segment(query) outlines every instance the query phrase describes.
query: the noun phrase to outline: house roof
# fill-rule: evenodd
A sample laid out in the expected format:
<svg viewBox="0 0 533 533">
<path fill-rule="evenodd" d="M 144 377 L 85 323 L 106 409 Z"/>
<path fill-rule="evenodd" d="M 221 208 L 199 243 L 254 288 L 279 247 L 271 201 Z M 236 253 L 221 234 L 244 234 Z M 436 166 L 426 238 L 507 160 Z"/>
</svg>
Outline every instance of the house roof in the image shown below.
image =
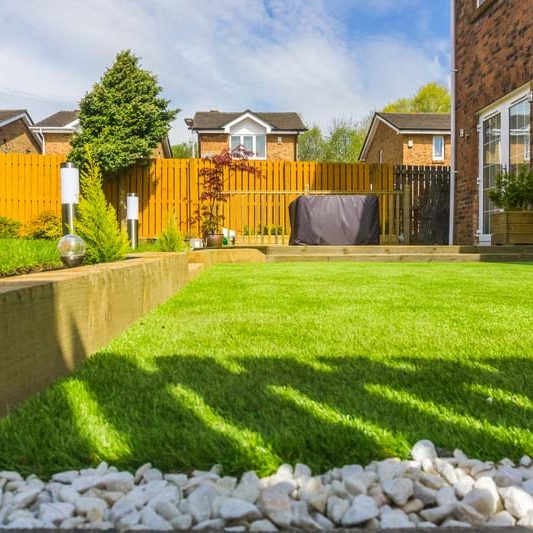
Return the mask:
<svg viewBox="0 0 533 533">
<path fill-rule="evenodd" d="M 73 111 L 59 111 L 35 124 L 35 127 L 46 128 L 60 128 L 65 127 L 73 122 L 78 119 L 79 111 L 75 110 Z"/>
<path fill-rule="evenodd" d="M 372 143 L 377 130 L 378 125 L 382 123 L 394 130 L 398 134 L 440 134 L 442 135 L 451 134 L 451 115 L 446 113 L 393 113 L 375 112 L 371 124 L 366 136 L 359 158 L 360 161 L 365 161 L 369 149 Z"/>
<path fill-rule="evenodd" d="M 451 118 L 450 114 L 442 113 L 383 113 L 381 112 L 376 114 L 399 130 L 407 130 L 411 131 L 420 130 L 422 131 L 429 130 L 433 131 L 438 130 L 451 130 Z"/>
<path fill-rule="evenodd" d="M 31 119 L 25 109 L 20 109 L 16 110 L 0 110 L 0 123 L 8 122 L 17 117 L 24 115 L 28 117 L 32 123 Z"/>
<path fill-rule="evenodd" d="M 241 112 L 221 112 L 217 111 L 201 112 L 196 112 L 192 121 L 186 118 L 186 122 L 191 129 L 196 130 L 223 130 L 226 125 L 247 114 L 253 115 L 262 121 L 271 125 L 273 130 L 278 131 L 305 131 L 307 130 L 300 117 L 296 112 L 255 112 L 248 110 Z"/>
</svg>

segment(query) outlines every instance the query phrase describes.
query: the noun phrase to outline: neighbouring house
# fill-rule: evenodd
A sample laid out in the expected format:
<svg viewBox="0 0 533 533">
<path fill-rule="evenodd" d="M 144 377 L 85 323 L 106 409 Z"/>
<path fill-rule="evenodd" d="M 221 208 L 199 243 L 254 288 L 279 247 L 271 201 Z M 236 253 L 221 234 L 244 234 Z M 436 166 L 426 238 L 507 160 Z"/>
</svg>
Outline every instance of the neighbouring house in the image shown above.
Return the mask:
<svg viewBox="0 0 533 533">
<path fill-rule="evenodd" d="M 451 123 L 450 114 L 418 113 L 393 113 L 375 112 L 359 157 L 360 161 L 368 163 L 385 163 L 397 165 L 450 165 Z"/>
<path fill-rule="evenodd" d="M 531 164 L 531 115 L 533 71 L 533 5 L 531 0 L 454 0 L 453 17 L 455 86 L 454 97 L 455 170 L 454 203 L 454 243 L 465 244 L 476 242 L 489 244 L 491 240 L 490 214 L 495 210 L 487 196 L 487 190 L 494 186 L 496 175 L 503 169 L 514 169 L 521 164 Z"/>
<path fill-rule="evenodd" d="M 19 110 L 0 110 L 0 153 L 29 154 L 37 154 L 41 152 L 41 141 L 32 131 L 33 121 L 26 110 L 23 109 Z"/>
<path fill-rule="evenodd" d="M 241 145 L 254 154 L 250 159 L 298 161 L 298 135 L 308 130 L 296 112 L 255 112 L 246 110 L 242 112 L 221 112 L 217 111 L 197 112 L 193 118 L 185 119 L 186 124 L 193 133 L 197 134 L 197 157 L 204 157 L 218 153 L 225 149 L 233 149 Z"/>
<path fill-rule="evenodd" d="M 42 120 L 34 125 L 31 130 L 42 137 L 42 154 L 67 155 L 71 149 L 70 142 L 74 133 L 80 130 L 79 112 L 75 110 L 73 111 L 60 111 Z M 168 137 L 165 137 L 161 143 L 154 150 L 152 154 L 153 158 L 172 158 L 170 143 Z"/>
</svg>

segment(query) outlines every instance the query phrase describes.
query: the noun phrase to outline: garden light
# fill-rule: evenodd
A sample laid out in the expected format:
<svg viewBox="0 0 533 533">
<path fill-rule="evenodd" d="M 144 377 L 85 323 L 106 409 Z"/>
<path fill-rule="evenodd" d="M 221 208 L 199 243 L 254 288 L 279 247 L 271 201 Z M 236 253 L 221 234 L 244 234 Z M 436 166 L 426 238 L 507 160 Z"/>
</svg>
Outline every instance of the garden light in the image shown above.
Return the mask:
<svg viewBox="0 0 533 533">
<path fill-rule="evenodd" d="M 132 250 L 136 249 L 138 245 L 138 230 L 139 208 L 139 196 L 135 193 L 127 193 L 126 201 L 127 215 L 127 230 L 128 236 Z"/>
<path fill-rule="evenodd" d="M 72 162 L 65 162 L 60 165 L 61 194 L 62 212 L 62 222 L 63 234 L 65 235 L 74 233 L 74 221 L 76 214 L 76 207 L 79 202 L 79 169 Z"/>
<path fill-rule="evenodd" d="M 57 248 L 63 265 L 67 267 L 73 267 L 81 265 L 85 256 L 86 250 L 86 245 L 82 238 L 73 234 L 67 234 L 59 240 Z"/>
</svg>

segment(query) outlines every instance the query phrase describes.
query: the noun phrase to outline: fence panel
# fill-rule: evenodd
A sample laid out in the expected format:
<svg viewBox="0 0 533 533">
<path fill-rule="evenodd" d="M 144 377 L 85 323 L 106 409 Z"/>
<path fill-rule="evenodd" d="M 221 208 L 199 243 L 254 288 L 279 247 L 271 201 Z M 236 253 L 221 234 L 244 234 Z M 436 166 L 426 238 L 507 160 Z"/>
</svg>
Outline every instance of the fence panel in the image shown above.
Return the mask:
<svg viewBox="0 0 533 533">
<path fill-rule="evenodd" d="M 410 239 L 411 244 L 448 244 L 449 212 L 450 178 L 450 167 L 440 166 L 395 166 L 394 171 L 395 189 L 402 190 L 406 184 L 410 186 L 411 206 L 409 217 Z"/>
</svg>

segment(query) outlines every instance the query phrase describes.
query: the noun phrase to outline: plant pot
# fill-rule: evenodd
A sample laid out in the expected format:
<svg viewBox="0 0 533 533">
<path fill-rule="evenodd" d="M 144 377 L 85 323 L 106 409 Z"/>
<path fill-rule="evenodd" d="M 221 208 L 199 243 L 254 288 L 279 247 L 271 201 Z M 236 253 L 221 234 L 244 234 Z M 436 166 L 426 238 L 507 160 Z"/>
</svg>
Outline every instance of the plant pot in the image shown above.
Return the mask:
<svg viewBox="0 0 533 533">
<path fill-rule="evenodd" d="M 206 237 L 206 247 L 209 248 L 221 248 L 223 244 L 223 234 L 207 234 Z"/>
<path fill-rule="evenodd" d="M 491 243 L 496 245 L 501 244 L 501 245 L 510 244 L 524 245 L 533 244 L 533 211 L 508 211 L 510 212 L 494 213 L 491 216 Z"/>
</svg>

